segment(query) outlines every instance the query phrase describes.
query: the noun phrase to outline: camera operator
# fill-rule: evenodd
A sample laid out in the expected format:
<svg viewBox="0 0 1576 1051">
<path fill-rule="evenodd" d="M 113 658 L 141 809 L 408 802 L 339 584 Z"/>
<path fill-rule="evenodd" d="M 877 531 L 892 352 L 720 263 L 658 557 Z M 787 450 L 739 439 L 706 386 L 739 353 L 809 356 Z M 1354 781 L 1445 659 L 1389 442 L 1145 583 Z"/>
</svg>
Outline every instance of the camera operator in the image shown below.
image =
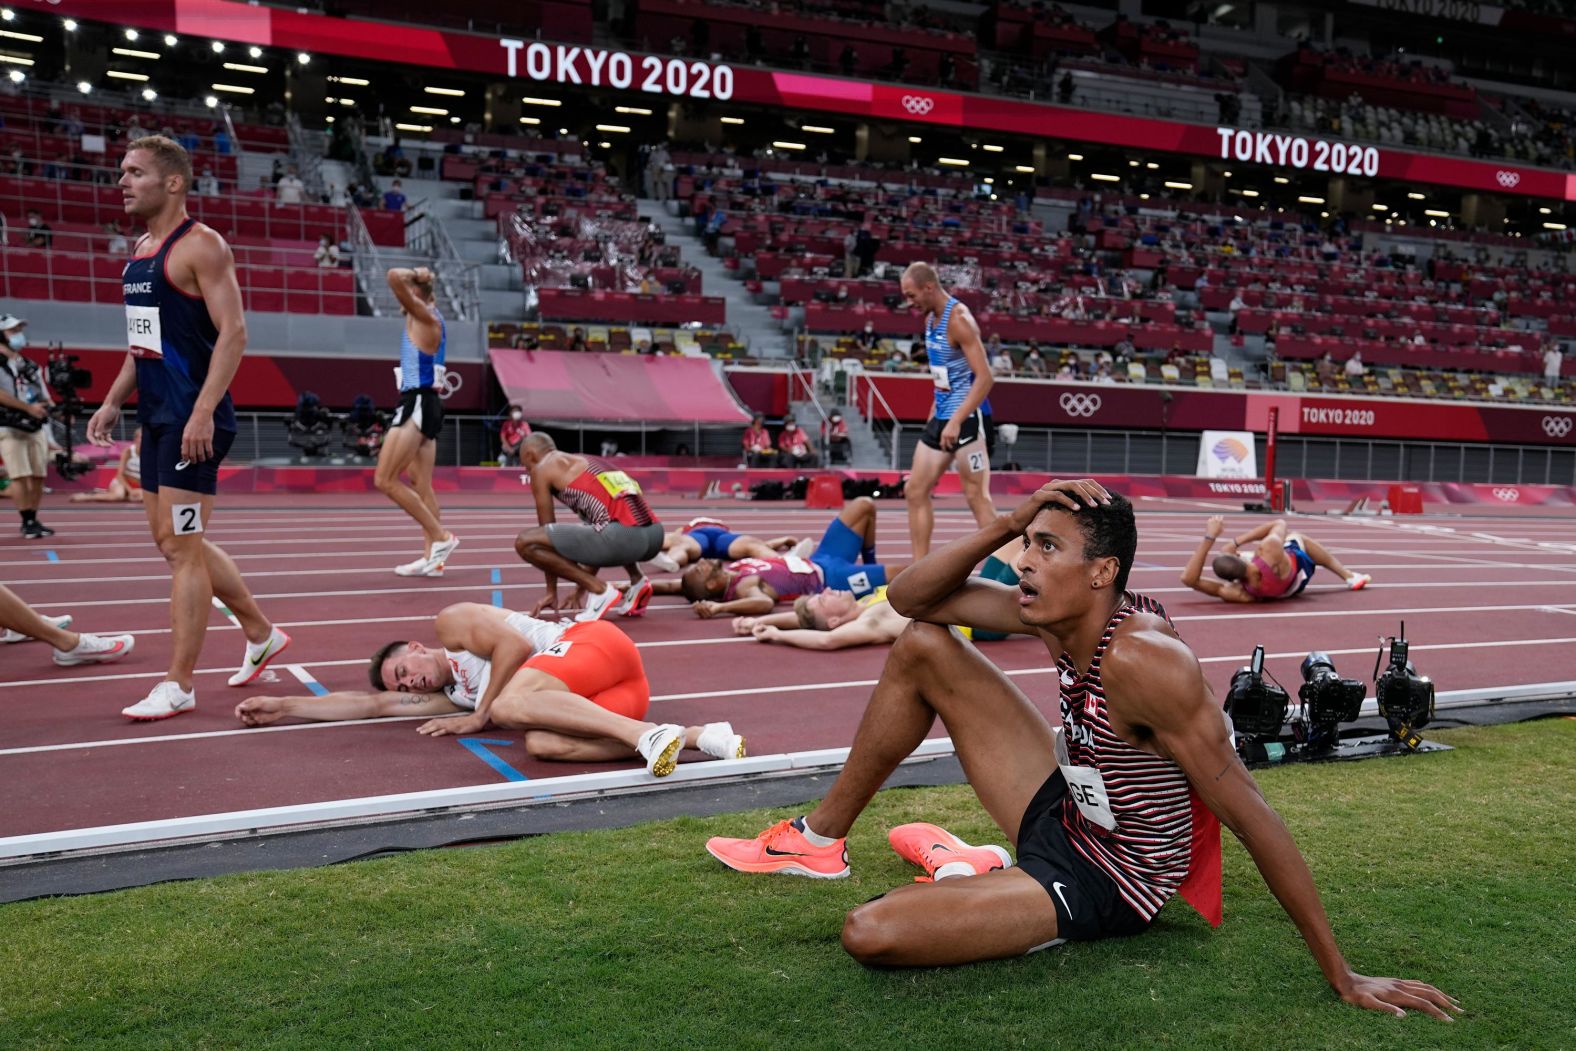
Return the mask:
<svg viewBox="0 0 1576 1051">
<path fill-rule="evenodd" d="M 46 430 L 52 400 L 36 364 L 19 353 L 27 344 L 25 329 L 27 322 L 10 314 L 0 315 L 0 456 L 12 481 L 16 505 L 22 521 L 21 534 L 24 539 L 40 539 L 54 535 L 54 531 L 38 521 L 36 513 L 41 500 L 50 455 Z"/>
</svg>

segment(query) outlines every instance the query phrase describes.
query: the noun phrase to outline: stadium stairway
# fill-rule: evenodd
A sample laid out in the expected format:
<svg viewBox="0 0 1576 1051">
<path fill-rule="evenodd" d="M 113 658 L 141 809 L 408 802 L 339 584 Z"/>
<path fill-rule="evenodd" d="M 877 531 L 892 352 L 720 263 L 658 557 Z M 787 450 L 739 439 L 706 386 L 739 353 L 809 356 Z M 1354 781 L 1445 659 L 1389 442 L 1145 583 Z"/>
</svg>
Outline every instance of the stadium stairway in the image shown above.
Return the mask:
<svg viewBox="0 0 1576 1051">
<path fill-rule="evenodd" d="M 641 198 L 636 204 L 639 216 L 663 230 L 668 243 L 682 246 L 682 263 L 696 267 L 702 274 L 702 288 L 705 295 L 727 297 L 727 325 L 755 358 L 785 358 L 789 356 L 788 341 L 778 321 L 772 315 L 769 308 L 750 302 L 737 278 L 716 258 L 707 253 L 704 242 L 695 236 L 691 224 L 669 212 L 661 202 Z"/>
</svg>

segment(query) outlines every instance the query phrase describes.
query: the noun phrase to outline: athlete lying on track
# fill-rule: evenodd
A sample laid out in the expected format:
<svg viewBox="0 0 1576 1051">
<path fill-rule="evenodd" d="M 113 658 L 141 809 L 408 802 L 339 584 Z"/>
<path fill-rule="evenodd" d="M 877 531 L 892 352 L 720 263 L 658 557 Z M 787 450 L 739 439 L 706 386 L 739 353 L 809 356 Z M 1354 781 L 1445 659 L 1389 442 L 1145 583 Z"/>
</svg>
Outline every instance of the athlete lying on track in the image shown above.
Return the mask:
<svg viewBox="0 0 1576 1051">
<path fill-rule="evenodd" d="M 650 560 L 653 566 L 667 572 L 675 572 L 702 559 L 737 560 L 747 558 L 772 558 L 795 547 L 799 539 L 790 535 L 766 539 L 731 531 L 727 525 L 715 519 L 695 518 L 683 528 L 665 534 L 661 551 Z"/>
<path fill-rule="evenodd" d="M 1349 590 L 1360 590 L 1370 582 L 1371 576 L 1351 571 L 1319 543 L 1303 533 L 1290 531 L 1282 518 L 1257 527 L 1238 538 L 1227 541 L 1228 551 L 1213 558 L 1212 567 L 1220 581 L 1202 577 L 1203 564 L 1224 529 L 1224 516 L 1209 517 L 1204 536 L 1181 575 L 1181 582 L 1193 589 L 1229 602 L 1246 603 L 1295 597 L 1305 589 L 1318 566 L 1326 567 L 1344 580 Z M 1257 542 L 1246 559 L 1239 549 Z"/>
</svg>

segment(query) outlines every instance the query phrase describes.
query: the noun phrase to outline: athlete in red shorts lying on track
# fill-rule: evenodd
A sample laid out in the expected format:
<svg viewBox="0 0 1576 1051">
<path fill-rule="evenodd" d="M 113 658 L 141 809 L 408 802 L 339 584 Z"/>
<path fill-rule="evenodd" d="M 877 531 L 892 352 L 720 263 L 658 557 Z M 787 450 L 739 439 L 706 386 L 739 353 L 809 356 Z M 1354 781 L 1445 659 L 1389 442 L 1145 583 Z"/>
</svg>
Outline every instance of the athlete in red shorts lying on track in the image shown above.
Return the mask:
<svg viewBox="0 0 1576 1051">
<path fill-rule="evenodd" d="M 1323 566 L 1343 578 L 1349 590 L 1360 590 L 1370 582 L 1371 576 L 1351 571 L 1323 546 L 1303 533 L 1289 531 L 1285 520 L 1276 519 L 1227 542 L 1228 551 L 1214 558 L 1212 568 L 1222 582 L 1202 577 L 1203 564 L 1224 529 L 1224 516 L 1209 517 L 1204 536 L 1181 575 L 1181 582 L 1193 589 L 1229 602 L 1247 603 L 1295 597 L 1305 589 L 1317 566 Z M 1249 557 L 1245 558 L 1239 549 L 1257 542 Z"/>
<path fill-rule="evenodd" d="M 322 696 L 250 697 L 236 707 L 236 717 L 248 726 L 263 726 L 288 716 L 325 721 L 420 715 L 443 716 L 421 724 L 417 731 L 434 736 L 480 732 L 489 726 L 526 731 L 524 745 L 536 759 L 588 762 L 613 761 L 639 755 L 655 777 L 671 773 L 683 748 L 697 749 L 718 758 L 743 758 L 746 742 L 725 722 L 686 727 L 644 721 L 650 699 L 649 685 L 636 646 L 616 626 L 603 622 L 545 622 L 520 613 L 469 602 L 446 607 L 435 620 L 438 647 L 414 641 L 388 643 L 373 656 L 369 674 L 376 692 L 334 692 Z M 493 675 L 495 665 L 506 673 Z"/>
<path fill-rule="evenodd" d="M 1440 1019 L 1459 1007 L 1448 996 L 1422 982 L 1363 976 L 1352 971 L 1337 946 L 1303 855 L 1234 750 L 1230 724 L 1194 656 L 1155 601 L 1125 590 L 1138 539 L 1132 506 L 1091 480 L 1052 481 L 1008 515 L 914 563 L 889 588 L 894 609 L 915 620 L 895 644 L 868 703 L 846 763 L 825 798 L 805 816 L 780 822 L 753 839 L 710 839 L 706 850 L 735 871 L 842 878 L 849 873 L 845 837 L 877 790 L 941 719 L 981 805 L 1019 852 L 1015 867 L 1002 849 L 973 848 L 933 825 L 906 824 L 888 834 L 899 855 L 924 867 L 933 881 L 904 886 L 855 908 L 845 919 L 841 944 L 860 963 L 885 966 L 940 966 L 1022 955 L 1063 942 L 1139 935 L 1169 898 L 1178 894 L 1218 924 L 1222 899 L 1218 818 L 1236 833 L 1338 996 L 1352 1004 L 1397 1015 L 1414 1008 Z M 1009 632 L 1028 627 L 1040 635 L 1060 674 L 1060 719 L 1055 727 L 1009 678 L 946 625 L 962 622 Z M 970 575 L 975 563 L 1015 535 L 1024 538 L 1016 589 Z"/>
</svg>

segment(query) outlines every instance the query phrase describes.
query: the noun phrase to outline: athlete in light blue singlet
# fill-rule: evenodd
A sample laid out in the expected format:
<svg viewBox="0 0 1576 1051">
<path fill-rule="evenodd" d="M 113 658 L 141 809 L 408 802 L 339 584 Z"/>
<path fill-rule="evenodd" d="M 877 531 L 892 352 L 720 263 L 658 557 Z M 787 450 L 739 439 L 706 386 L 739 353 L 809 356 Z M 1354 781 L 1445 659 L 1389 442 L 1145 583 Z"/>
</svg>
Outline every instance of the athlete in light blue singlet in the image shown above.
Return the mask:
<svg viewBox="0 0 1576 1051">
<path fill-rule="evenodd" d="M 914 558 L 928 555 L 934 519 L 932 493 L 937 482 L 951 464 L 956 464 L 970 509 L 982 529 L 995 517 L 989 491 L 989 450 L 992 434 L 988 393 L 993 381 L 977 325 L 968 307 L 945 290 L 932 266 L 917 262 L 905 270 L 900 285 L 906 301 L 925 314 L 925 346 L 934 388 L 934 404 L 931 417 L 916 449 L 905 489 Z"/>
<path fill-rule="evenodd" d="M 460 541 L 441 525 L 440 510 L 431 482 L 436 455 L 436 439 L 443 425 L 442 392 L 445 388 L 446 325 L 436 305 L 433 272 L 425 268 L 391 268 L 386 279 L 400 302 L 404 316 L 398 373 L 400 400 L 380 450 L 375 476 L 376 487 L 416 521 L 424 533 L 424 555 L 395 569 L 396 575 L 438 577 Z M 401 476 L 409 473 L 409 485 Z"/>
</svg>

